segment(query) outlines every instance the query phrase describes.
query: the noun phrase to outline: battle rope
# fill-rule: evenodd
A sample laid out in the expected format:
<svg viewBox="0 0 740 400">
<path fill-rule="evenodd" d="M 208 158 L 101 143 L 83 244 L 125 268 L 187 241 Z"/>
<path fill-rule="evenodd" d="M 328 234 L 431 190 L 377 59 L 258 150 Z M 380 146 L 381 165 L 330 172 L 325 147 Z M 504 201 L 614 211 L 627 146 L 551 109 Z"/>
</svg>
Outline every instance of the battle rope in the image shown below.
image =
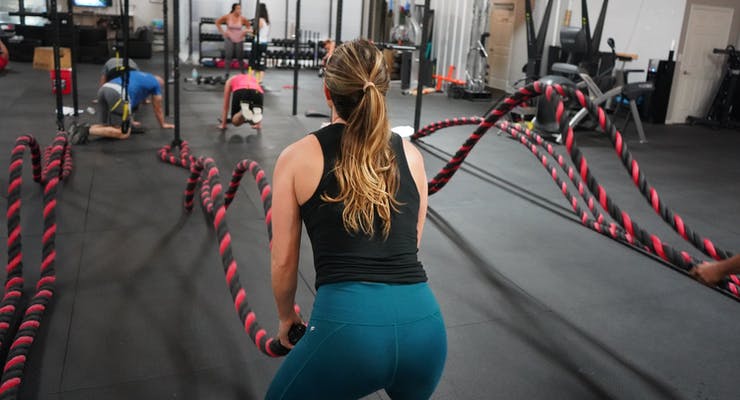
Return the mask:
<svg viewBox="0 0 740 400">
<path fill-rule="evenodd" d="M 587 108 L 592 117 L 596 117 L 602 130 L 607 133 L 617 154 L 630 175 L 635 185 L 657 214 L 680 235 L 705 254 L 717 260 L 733 257 L 733 253 L 716 247 L 712 241 L 703 237 L 691 229 L 685 223 L 681 217 L 673 212 L 663 203 L 654 187 L 648 183 L 637 162 L 629 151 L 620 133 L 601 107 L 596 106 L 589 98 L 579 91 L 575 91 L 571 88 L 563 87 L 555 85 L 556 89 L 561 96 L 575 98 L 582 107 Z M 562 117 L 562 112 L 556 115 L 561 126 L 561 132 L 564 133 L 566 148 L 574 163 L 579 166 L 581 174 L 591 188 L 593 179 L 585 159 L 580 151 L 575 145 L 575 139 L 573 130 Z M 561 99 L 558 104 L 563 104 Z M 563 106 L 558 105 L 558 110 Z"/>
<path fill-rule="evenodd" d="M 165 146 L 157 153 L 162 161 L 188 168 L 190 172 L 185 193 L 184 206 L 187 212 L 192 211 L 196 185 L 201 182 L 200 198 L 202 207 L 212 222 L 218 237 L 219 248 L 227 284 L 237 313 L 247 334 L 261 352 L 271 357 L 285 356 L 290 351 L 283 346 L 277 338 L 269 338 L 265 329 L 262 329 L 247 300 L 246 292 L 240 282 L 237 263 L 233 256 L 230 235 L 226 220 L 226 210 L 233 200 L 244 173 L 248 170 L 257 182 L 262 198 L 269 241 L 272 243 L 271 214 L 271 189 L 264 172 L 255 161 L 243 160 L 236 165 L 228 190 L 224 193 L 220 180 L 218 168 L 212 158 L 201 157 L 196 159 L 190 154 L 190 150 L 186 142 L 181 142 L 179 158 L 172 153 L 172 146 Z M 306 330 L 304 325 L 294 325 L 289 333 L 289 341 L 294 345 Z M 296 313 L 300 311 L 299 305 L 295 305 Z"/>
<path fill-rule="evenodd" d="M 580 92 L 569 88 L 547 86 L 543 92 L 543 85 L 538 82 L 534 83 L 522 88 L 512 96 L 506 99 L 484 119 L 476 118 L 464 118 L 442 121 L 428 125 L 412 136 L 412 140 L 426 136 L 437 130 L 445 127 L 478 123 L 478 127 L 448 163 L 429 183 L 430 194 L 434 193 L 446 184 L 462 163 L 477 142 L 493 123 L 519 103 L 544 92 L 549 101 L 553 94 L 553 90 L 567 97 L 577 97 L 583 108 L 590 104 L 590 100 Z M 568 150 L 573 162 L 579 166 L 580 177 L 586 181 L 588 189 L 598 194 L 600 205 L 627 230 L 629 239 L 637 236 L 639 242 L 648 243 L 647 248 L 665 260 L 686 270 L 691 269 L 698 261 L 685 252 L 679 253 L 661 241 L 657 236 L 647 233 L 634 223 L 627 213 L 621 211 L 591 175 L 585 159 L 575 143 L 572 129 L 562 117 L 564 113 L 564 103 L 559 97 L 556 116 L 565 137 Z M 627 155 L 633 168 L 633 181 L 646 183 L 644 176 L 640 173 L 636 161 L 632 160 L 620 134 L 599 107 L 594 106 L 588 110 L 598 116 L 600 124 L 605 131 L 613 131 L 613 141 L 620 156 Z M 596 212 L 594 198 L 584 189 L 582 181 L 573 179 L 579 176 L 573 172 L 572 167 L 568 167 L 568 176 L 578 188 L 579 193 L 591 212 Z M 730 276 L 734 284 L 724 282 L 720 285 L 729 290 L 735 296 L 739 295 L 737 285 L 740 281 L 737 276 Z M 681 229 L 677 230 L 685 238 L 693 236 L 677 215 L 673 220 L 678 222 Z M 549 144 L 546 148 L 565 172 L 564 159 L 552 151 L 553 147 Z M 650 204 L 656 207 L 658 196 L 654 189 L 650 186 L 649 191 L 654 201 Z M 599 215 L 596 222 L 601 226 L 604 220 L 604 215 L 597 211 Z M 708 248 L 715 249 L 710 240 L 702 239 Z M 590 217 L 585 213 L 577 212 L 582 221 Z M 543 140 L 538 134 L 535 140 L 542 146 Z"/>
<path fill-rule="evenodd" d="M 454 126 L 471 125 L 473 124 L 478 125 L 484 120 L 480 117 L 454 118 L 436 122 L 421 128 L 418 132 L 411 136 L 411 140 L 416 140 L 428 136 L 440 129 Z M 573 179 L 579 178 L 570 172 L 569 177 L 578 188 L 579 194 L 583 197 L 583 201 L 587 203 L 590 213 L 598 212 L 595 208 L 596 204 L 593 199 L 590 192 L 586 191 L 582 182 L 578 182 Z M 515 134 L 507 130 L 508 122 L 498 121 L 495 126 L 500 130 L 508 133 L 517 139 Z M 599 212 L 599 217 L 597 218 L 597 222 L 603 224 L 605 220 L 604 216 Z M 548 153 L 554 157 L 552 146 L 548 144 Z M 561 156 L 558 161 L 562 168 L 564 168 L 564 161 Z M 542 145 L 543 139 L 539 137 L 538 145 Z M 578 217 L 583 218 L 584 217 L 581 212 L 578 212 Z M 513 125 L 513 127 L 518 127 L 518 125 Z M 527 134 L 531 137 L 531 132 Z M 592 218 L 595 214 L 590 214 Z M 529 146 L 525 143 L 525 147 Z"/>
<path fill-rule="evenodd" d="M 8 202 L 8 262 L 4 296 L 0 305 L 0 346 L 3 352 L 8 351 L 0 383 L 0 399 L 13 399 L 17 398 L 23 379 L 23 372 L 29 352 L 40 328 L 40 323 L 45 311 L 52 299 L 54 291 L 56 249 L 55 251 L 56 223 L 55 213 L 57 187 L 60 181 L 66 179 L 72 171 L 70 148 L 66 133 L 58 132 L 51 146 L 45 148 L 43 169 L 38 143 L 32 136 L 26 135 L 19 137 L 11 154 L 11 161 L 9 169 Z M 44 211 L 43 209 L 44 231 L 42 238 L 42 258 L 40 277 L 36 285 L 36 291 L 26 308 L 12 344 L 6 349 L 11 330 L 20 315 L 16 316 L 21 298 L 24 282 L 22 274 L 21 228 L 20 223 L 22 175 L 23 156 L 27 148 L 31 154 L 33 179 L 43 186 Z"/>
<path fill-rule="evenodd" d="M 463 117 L 459 118 L 447 119 L 430 124 L 419 129 L 419 131 L 415 133 L 410 137 L 412 141 L 425 137 L 433 133 L 438 130 L 445 128 L 456 126 L 469 125 L 477 125 L 481 123 L 484 119 L 480 117 L 475 116 L 473 117 Z"/>
<path fill-rule="evenodd" d="M 561 179 L 556 168 L 550 166 L 547 157 L 540 153 L 537 146 L 525 137 L 525 130 L 520 127 L 506 123 L 500 123 L 498 127 L 511 135 L 531 151 L 534 156 L 540 160 L 543 166 L 547 170 L 563 194 L 569 201 L 575 213 L 580 216 L 580 220 L 583 225 L 611 238 L 645 250 L 658 256 L 665 261 L 682 269 L 688 271 L 702 261 L 695 258 L 685 251 L 680 252 L 661 240 L 658 236 L 651 234 L 638 226 L 634 221 L 633 226 L 635 235 L 628 232 L 621 226 L 615 223 L 603 224 L 603 215 L 599 213 L 599 220 L 595 220 L 579 207 L 577 198 L 571 194 L 565 181 Z M 731 275 L 730 280 L 724 279 L 717 286 L 726 290 L 736 298 L 740 298 L 740 288 L 737 276 Z M 580 179 L 578 175 L 572 175 L 569 170 L 568 175 L 575 185 Z M 540 136 L 530 131 L 526 135 L 533 135 L 539 143 L 543 140 Z"/>
</svg>

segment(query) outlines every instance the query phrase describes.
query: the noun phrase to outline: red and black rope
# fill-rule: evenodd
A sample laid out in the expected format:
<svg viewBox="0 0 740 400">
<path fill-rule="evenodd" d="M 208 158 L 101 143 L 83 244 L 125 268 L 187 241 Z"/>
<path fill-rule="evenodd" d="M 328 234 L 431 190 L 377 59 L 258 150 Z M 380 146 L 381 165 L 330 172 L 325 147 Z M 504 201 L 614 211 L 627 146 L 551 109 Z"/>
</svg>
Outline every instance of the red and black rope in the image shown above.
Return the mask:
<svg viewBox="0 0 740 400">
<path fill-rule="evenodd" d="M 541 90 L 542 85 L 538 82 L 518 89 L 513 95 L 506 98 L 483 119 L 478 121 L 478 126 L 453 156 L 446 166 L 441 169 L 429 182 L 428 187 L 429 194 L 434 194 L 446 185 L 462 164 L 474 146 L 495 122 L 510 111 L 516 106 L 538 95 L 540 92 L 535 90 L 535 86 Z M 458 125 L 464 124 L 461 118 Z"/>
<path fill-rule="evenodd" d="M 447 119 L 430 124 L 419 129 L 419 131 L 415 133 L 411 136 L 411 140 L 416 140 L 427 136 L 433 133 L 438 130 L 454 126 L 473 125 L 471 124 L 479 125 L 483 120 L 483 118 L 475 116 L 471 117 L 466 117 Z"/>
<path fill-rule="evenodd" d="M 718 260 L 732 257 L 733 253 L 717 247 L 711 240 L 700 235 L 689 227 L 680 216 L 668 208 L 660 198 L 655 188 L 649 184 L 645 176 L 640 169 L 637 161 L 633 158 L 623 137 L 614 124 L 607 116 L 603 109 L 595 105 L 589 98 L 579 91 L 575 91 L 571 88 L 556 86 L 557 91 L 563 96 L 576 99 L 579 104 L 587 109 L 592 116 L 596 118 L 600 127 L 609 137 L 617 154 L 630 175 L 632 181 L 650 205 L 652 209 L 682 237 L 708 256 Z M 581 165 L 581 175 L 587 177 L 587 183 L 590 172 L 582 154 L 575 145 L 575 139 L 572 128 L 564 132 L 566 148 L 576 165 Z"/>
<path fill-rule="evenodd" d="M 535 155 L 553 179 L 571 205 L 583 225 L 611 238 L 657 255 L 663 260 L 684 270 L 688 271 L 700 261 L 686 252 L 677 250 L 663 241 L 658 237 L 644 230 L 633 222 L 633 228 L 638 235 L 634 236 L 617 223 L 603 224 L 603 215 L 599 214 L 599 220 L 595 220 L 578 206 L 578 199 L 584 200 L 584 197 L 577 197 L 571 194 L 565 181 L 559 177 L 560 173 L 555 167 L 551 167 L 547 158 L 539 152 L 539 147 L 525 137 L 526 130 L 514 125 L 505 122 L 495 125 L 517 139 Z M 740 297 L 740 286 L 735 282 L 728 280 L 723 280 L 718 286 L 736 297 Z M 543 142 L 541 136 L 529 130 L 528 136 L 536 138 L 539 143 Z M 568 176 L 574 184 L 578 184 L 580 177 L 569 173 Z M 561 167 L 560 172 L 564 172 L 562 164 L 558 163 Z M 649 238 L 649 241 L 640 240 L 640 238 Z M 732 275 L 733 280 L 738 278 Z"/>
<path fill-rule="evenodd" d="M 28 135 L 19 137 L 13 150 L 9 171 L 10 177 L 8 189 L 8 259 L 7 274 L 3 304 L 0 309 L 0 344 L 5 352 L 13 324 L 18 307 L 23 288 L 20 216 L 23 155 L 26 149 L 30 149 L 34 180 L 42 184 L 44 206 L 43 213 L 42 260 L 40 268 L 40 277 L 36 285 L 36 290 L 24 312 L 14 338 L 7 351 L 7 355 L 0 381 L 0 399 L 13 399 L 17 398 L 23 379 L 23 373 L 28 355 L 38 334 L 43 316 L 54 295 L 56 250 L 55 241 L 57 228 L 56 221 L 56 195 L 59 182 L 67 178 L 72 170 L 71 152 L 66 133 L 58 132 L 51 145 L 44 150 L 44 165 L 42 169 L 41 155 L 38 144 L 34 138 Z"/>
<path fill-rule="evenodd" d="M 465 120 L 460 119 L 443 121 L 429 125 L 411 138 L 415 139 L 425 136 L 439 129 L 449 126 L 470 124 L 478 122 L 478 126 L 452 158 L 429 183 L 429 193 L 433 194 L 444 186 L 458 169 L 473 147 L 486 131 L 501 117 L 518 104 L 538 95 L 545 94 L 549 101 L 555 94 L 570 98 L 577 98 L 579 103 L 599 119 L 600 126 L 607 132 L 613 132 L 612 137 L 615 148 L 620 156 L 629 155 L 628 164 L 635 166 L 632 170 L 633 180 L 640 187 L 640 181 L 649 195 L 649 199 L 655 210 L 661 209 L 663 214 L 670 215 L 679 233 L 686 238 L 692 236 L 680 217 L 671 213 L 662 205 L 654 188 L 648 185 L 637 164 L 631 157 L 621 136 L 602 109 L 596 106 L 579 91 L 557 85 L 546 86 L 537 81 L 521 89 L 505 100 L 482 120 L 469 119 Z M 586 182 L 586 187 L 598 197 L 598 202 L 618 223 L 617 227 L 624 227 L 630 238 L 634 238 L 663 259 L 686 270 L 690 269 L 699 261 L 685 252 L 679 252 L 667 245 L 658 238 L 642 229 L 624 212 L 620 210 L 607 194 L 605 189 L 598 183 L 589 171 L 587 162 L 575 143 L 572 129 L 564 118 L 565 108 L 561 97 L 557 98 L 556 117 L 566 141 L 566 147 L 572 160 L 578 168 L 578 174 L 569 166 L 566 173 L 576 186 L 591 211 L 600 213 L 596 221 L 600 226 L 606 217 L 595 209 L 594 197 L 585 190 L 582 181 Z M 731 276 L 732 282 L 723 282 L 722 285 L 734 295 L 738 296 L 738 285 L 740 281 L 736 276 Z M 709 239 L 701 239 L 701 243 L 710 250 L 708 254 L 713 257 L 721 254 Z M 563 156 L 556 156 L 552 150 L 550 144 L 546 148 L 566 172 Z M 539 138 L 534 140 L 542 145 L 543 140 Z M 581 181 L 574 179 L 580 175 Z M 722 254 L 730 256 L 729 251 Z M 583 213 L 579 218 L 584 219 Z"/>
<path fill-rule="evenodd" d="M 220 254 L 227 284 L 237 313 L 247 334 L 261 352 L 272 357 L 285 356 L 289 351 L 277 339 L 268 336 L 266 330 L 261 327 L 254 312 L 248 302 L 246 292 L 240 281 L 237 263 L 233 255 L 231 238 L 226 219 L 226 210 L 233 201 L 243 175 L 248 171 L 252 174 L 259 188 L 263 205 L 267 230 L 270 243 L 272 242 L 271 215 L 271 206 L 272 202 L 271 189 L 264 172 L 255 161 L 243 160 L 235 167 L 228 189 L 224 192 L 220 179 L 218 167 L 213 159 L 204 157 L 196 158 L 190 156 L 187 144 L 183 141 L 186 154 L 181 150 L 180 157 L 173 156 L 171 146 L 160 149 L 159 156 L 163 161 L 189 168 L 190 172 L 185 191 L 184 207 L 189 213 L 192 209 L 197 185 L 200 181 L 200 194 L 201 204 L 212 223 L 218 237 Z M 295 305 L 296 313 L 301 310 Z"/>
</svg>

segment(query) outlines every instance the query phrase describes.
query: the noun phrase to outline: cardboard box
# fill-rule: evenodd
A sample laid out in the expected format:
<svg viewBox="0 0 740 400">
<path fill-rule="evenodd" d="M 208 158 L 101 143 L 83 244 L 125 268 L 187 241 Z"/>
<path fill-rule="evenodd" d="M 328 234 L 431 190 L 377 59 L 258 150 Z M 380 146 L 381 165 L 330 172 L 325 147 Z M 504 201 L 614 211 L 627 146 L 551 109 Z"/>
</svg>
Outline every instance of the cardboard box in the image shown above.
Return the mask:
<svg viewBox="0 0 740 400">
<path fill-rule="evenodd" d="M 383 54 L 386 65 L 388 72 L 392 74 L 394 70 L 393 65 L 394 67 L 394 57 L 395 53 L 394 50 L 390 49 L 383 49 Z"/>
<path fill-rule="evenodd" d="M 49 70 L 55 69 L 54 62 L 53 47 L 37 47 L 34 49 L 33 66 L 34 69 Z M 69 48 L 60 48 L 60 68 L 64 69 L 71 68 L 71 52 Z"/>
</svg>

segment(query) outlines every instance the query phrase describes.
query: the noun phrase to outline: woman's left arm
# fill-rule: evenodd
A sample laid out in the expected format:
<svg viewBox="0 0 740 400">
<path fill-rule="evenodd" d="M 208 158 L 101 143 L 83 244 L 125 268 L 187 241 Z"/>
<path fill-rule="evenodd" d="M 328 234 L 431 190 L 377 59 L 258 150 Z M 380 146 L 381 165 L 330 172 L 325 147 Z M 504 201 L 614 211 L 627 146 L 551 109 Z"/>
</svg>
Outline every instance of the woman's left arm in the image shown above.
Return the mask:
<svg viewBox="0 0 740 400">
<path fill-rule="evenodd" d="M 297 274 L 302 224 L 294 185 L 297 158 L 300 154 L 295 143 L 284 150 L 278 158 L 273 177 L 272 214 L 272 226 L 273 238 L 271 246 L 271 263 L 272 285 L 280 322 L 278 336 L 284 346 L 291 348 L 287 334 L 293 324 L 304 323 L 294 309 L 295 297 L 297 285 Z"/>
</svg>

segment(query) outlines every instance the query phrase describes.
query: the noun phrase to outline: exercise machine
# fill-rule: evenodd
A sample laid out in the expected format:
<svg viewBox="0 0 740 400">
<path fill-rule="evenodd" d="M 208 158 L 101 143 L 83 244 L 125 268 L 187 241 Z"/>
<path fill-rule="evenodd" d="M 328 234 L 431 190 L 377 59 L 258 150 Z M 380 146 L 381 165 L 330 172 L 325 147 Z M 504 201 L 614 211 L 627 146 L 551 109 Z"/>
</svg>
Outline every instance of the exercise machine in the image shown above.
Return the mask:
<svg viewBox="0 0 740 400">
<path fill-rule="evenodd" d="M 692 125 L 697 124 L 710 126 L 716 128 L 735 128 L 740 127 L 740 91 L 738 87 L 740 79 L 740 51 L 736 50 L 734 46 L 729 45 L 724 49 L 713 48 L 713 54 L 719 54 L 728 55 L 722 79 L 707 114 L 703 117 L 688 116 L 687 121 Z"/>
<path fill-rule="evenodd" d="M 623 65 L 633 57 L 626 55 L 618 55 L 615 50 L 615 42 L 611 37 L 606 41 L 612 51 L 601 54 L 598 50 L 602 34 L 608 0 L 604 0 L 593 36 L 591 36 L 586 0 L 582 0 L 582 18 L 581 27 L 563 27 L 560 31 L 561 51 L 567 55 L 566 62 L 552 63 L 551 70 L 571 79 L 564 81 L 548 76 L 544 77 L 562 84 L 572 85 L 588 94 L 595 105 L 604 105 L 619 96 L 629 104 L 631 117 L 634 121 L 641 143 L 647 142 L 637 106 L 638 99 L 654 90 L 654 84 L 650 82 L 627 83 L 629 74 L 644 71 L 632 69 L 615 69 L 616 62 L 621 61 Z M 562 139 L 555 121 L 554 103 L 540 99 L 534 126 L 544 132 L 545 136 L 559 143 Z M 579 126 L 588 115 L 588 110 L 581 108 L 569 119 L 569 126 L 574 127 Z M 630 120 L 629 115 L 622 128 L 625 129 Z"/>
<path fill-rule="evenodd" d="M 525 17 L 527 44 L 527 53 L 528 59 L 527 63 L 523 66 L 522 70 L 525 74 L 525 81 L 527 84 L 535 81 L 539 79 L 541 74 L 541 65 L 543 56 L 544 46 L 550 18 L 553 0 L 549 0 L 546 6 L 544 15 L 540 25 L 539 31 L 535 33 L 535 28 L 532 13 L 532 9 L 531 0 L 525 0 Z"/>
</svg>

